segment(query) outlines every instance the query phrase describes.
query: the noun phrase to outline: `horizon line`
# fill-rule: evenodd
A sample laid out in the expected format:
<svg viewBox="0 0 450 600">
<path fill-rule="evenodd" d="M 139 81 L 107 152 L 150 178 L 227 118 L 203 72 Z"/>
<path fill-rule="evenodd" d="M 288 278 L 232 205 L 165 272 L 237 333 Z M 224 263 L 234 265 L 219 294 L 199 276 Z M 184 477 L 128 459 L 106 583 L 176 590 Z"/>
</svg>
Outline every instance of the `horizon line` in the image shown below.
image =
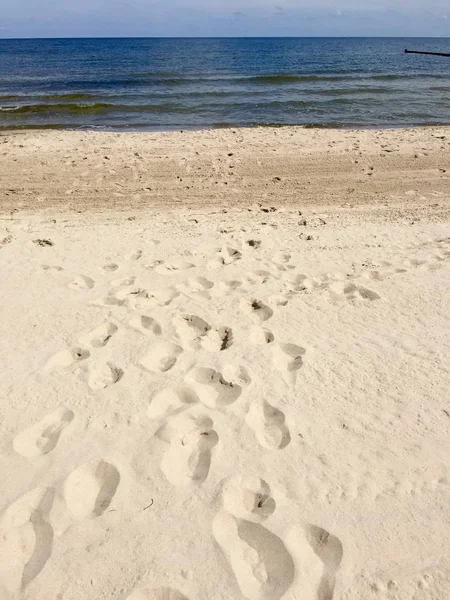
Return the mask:
<svg viewBox="0 0 450 600">
<path fill-rule="evenodd" d="M 39 40 L 80 40 L 133 39 L 198 39 L 293 39 L 433 39 L 450 40 L 450 36 L 402 36 L 360 35 L 343 36 L 329 35 L 313 35 L 309 36 L 303 35 L 295 36 L 259 35 L 237 36 L 172 36 L 168 35 L 148 36 L 67 36 L 61 37 L 57 36 L 21 37 L 2 37 L 0 34 L 0 41 Z"/>
</svg>

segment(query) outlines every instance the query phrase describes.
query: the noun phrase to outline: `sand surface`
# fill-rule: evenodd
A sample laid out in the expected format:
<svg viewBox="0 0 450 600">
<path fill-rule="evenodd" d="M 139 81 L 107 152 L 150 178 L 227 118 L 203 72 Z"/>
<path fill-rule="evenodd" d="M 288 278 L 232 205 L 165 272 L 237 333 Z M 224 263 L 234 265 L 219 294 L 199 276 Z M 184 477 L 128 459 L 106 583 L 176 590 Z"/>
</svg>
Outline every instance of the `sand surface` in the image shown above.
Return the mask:
<svg viewBox="0 0 450 600">
<path fill-rule="evenodd" d="M 431 208 L 437 216 L 443 209 L 439 201 L 443 193 L 447 198 L 450 184 L 450 128 L 443 127 L 402 130 L 326 130 L 286 127 L 270 128 L 153 133 L 55 132 L 3 133 L 0 137 L 0 211 L 59 209 L 63 211 L 101 211 L 107 208 L 122 212 L 144 208 L 215 207 L 249 206 L 256 201 L 271 205 L 320 206 L 376 206 L 383 211 L 403 208 L 404 203 L 418 214 Z"/>
<path fill-rule="evenodd" d="M 443 129 L 367 132 L 284 130 L 229 131 L 163 134 L 37 133 L 1 135 L 0 190 L 1 343 L 0 398 L 0 600 L 445 600 L 450 597 L 450 400 L 450 201 L 450 131 Z"/>
</svg>

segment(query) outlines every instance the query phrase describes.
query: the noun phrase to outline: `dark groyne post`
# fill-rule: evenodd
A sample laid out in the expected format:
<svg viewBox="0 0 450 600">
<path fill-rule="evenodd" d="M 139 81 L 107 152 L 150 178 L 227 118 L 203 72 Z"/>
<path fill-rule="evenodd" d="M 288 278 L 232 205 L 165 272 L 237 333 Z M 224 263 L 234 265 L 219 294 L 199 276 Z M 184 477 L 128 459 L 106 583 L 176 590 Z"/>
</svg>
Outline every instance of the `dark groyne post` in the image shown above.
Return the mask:
<svg viewBox="0 0 450 600">
<path fill-rule="evenodd" d="M 428 55 L 437 56 L 450 57 L 450 53 L 429 52 L 425 51 L 417 51 L 405 49 L 404 53 L 411 54 L 415 54 Z"/>
</svg>

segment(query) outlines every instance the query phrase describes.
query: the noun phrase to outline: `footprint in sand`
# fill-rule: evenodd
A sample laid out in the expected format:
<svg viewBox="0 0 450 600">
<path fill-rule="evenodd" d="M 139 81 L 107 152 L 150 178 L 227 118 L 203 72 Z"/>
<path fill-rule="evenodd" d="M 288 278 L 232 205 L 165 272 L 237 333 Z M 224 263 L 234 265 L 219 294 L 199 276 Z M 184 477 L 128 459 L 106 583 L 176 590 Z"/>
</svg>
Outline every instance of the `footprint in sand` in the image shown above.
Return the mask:
<svg viewBox="0 0 450 600">
<path fill-rule="evenodd" d="M 278 270 L 284 273 L 294 270 L 296 267 L 293 265 L 289 264 L 285 263 L 287 264 L 278 263 L 274 261 L 273 264 L 277 270 Z"/>
<path fill-rule="evenodd" d="M 97 299 L 91 302 L 92 305 L 97 306 L 107 306 L 105 307 L 114 306 L 121 306 L 124 304 L 124 300 L 120 300 L 120 299 L 112 295 L 108 295 L 108 296 L 100 298 Z"/>
<path fill-rule="evenodd" d="M 291 255 L 287 253 L 279 252 L 273 256 L 273 262 L 276 263 L 281 264 L 285 264 L 289 262 L 291 258 Z"/>
<path fill-rule="evenodd" d="M 155 272 L 161 274 L 170 274 L 175 272 L 187 270 L 195 267 L 195 264 L 185 261 L 179 261 L 177 262 L 165 263 L 157 265 L 155 268 Z"/>
<path fill-rule="evenodd" d="M 129 302 L 132 308 L 136 310 L 145 312 L 153 309 L 157 307 L 166 306 L 170 304 L 173 300 L 179 296 L 179 293 L 171 288 L 164 288 L 159 290 L 147 291 L 129 297 Z"/>
<path fill-rule="evenodd" d="M 242 388 L 250 385 L 252 381 L 252 377 L 250 371 L 244 366 L 240 365 L 228 364 L 223 369 L 223 375 L 226 379 L 228 381 L 234 385 L 238 385 Z"/>
<path fill-rule="evenodd" d="M 339 539 L 323 529 L 314 525 L 308 524 L 293 527 L 286 538 L 295 560 L 297 573 L 295 591 L 299 593 L 299 597 L 314 600 L 333 600 L 336 576 L 343 557 L 343 548 Z"/>
<path fill-rule="evenodd" d="M 65 350 L 58 353 L 49 359 L 44 368 L 44 370 L 48 372 L 56 369 L 63 368 L 67 368 L 79 363 L 88 358 L 90 355 L 89 351 L 85 350 L 86 349 L 76 347 L 71 349 Z"/>
<path fill-rule="evenodd" d="M 108 263 L 110 264 L 106 264 L 101 267 L 104 270 L 108 272 L 112 272 L 117 270 L 120 267 L 115 263 Z"/>
<path fill-rule="evenodd" d="M 380 296 L 376 293 L 370 289 L 359 286 L 358 285 L 357 292 L 358 294 L 362 299 L 372 301 L 380 299 Z"/>
<path fill-rule="evenodd" d="M 349 300 L 353 300 L 359 297 L 363 299 L 372 301 L 380 298 L 380 296 L 371 290 L 354 284 L 347 281 L 334 281 L 329 287 L 329 292 L 332 298 L 336 300 L 344 298 Z"/>
<path fill-rule="evenodd" d="M 361 273 L 361 278 L 363 278 L 367 280 L 375 280 L 380 281 L 382 280 L 382 276 L 380 272 L 375 270 L 370 270 L 372 271 L 365 271 Z"/>
<path fill-rule="evenodd" d="M 210 293 L 208 292 L 214 285 L 214 283 L 205 278 L 201 277 L 187 279 L 186 281 L 179 285 L 177 289 L 181 292 L 195 299 L 210 299 Z"/>
<path fill-rule="evenodd" d="M 195 395 L 187 387 L 181 387 L 177 388 L 166 388 L 156 394 L 153 398 L 147 411 L 147 415 L 152 419 L 156 419 L 167 418 L 183 411 L 190 407 L 198 401 Z"/>
<path fill-rule="evenodd" d="M 131 260 L 135 261 L 139 260 L 142 256 L 143 253 L 142 250 L 137 250 L 135 251 L 134 251 L 125 256 L 126 261 L 127 260 Z"/>
<path fill-rule="evenodd" d="M 250 336 L 249 338 L 252 343 L 258 345 L 264 345 L 272 343 L 274 341 L 274 337 L 273 333 L 269 330 L 265 328 L 259 327 L 254 327 L 250 332 Z"/>
<path fill-rule="evenodd" d="M 241 258 L 241 253 L 237 249 L 224 245 L 220 250 L 217 255 L 209 261 L 208 266 L 211 269 L 217 269 L 223 266 L 227 265 L 232 264 Z"/>
<path fill-rule="evenodd" d="M 231 328 L 227 327 L 220 327 L 217 329 L 210 329 L 207 333 L 202 339 L 201 343 L 202 347 L 211 352 L 218 352 L 223 351 L 227 349 L 232 345 L 233 341 L 233 336 Z"/>
<path fill-rule="evenodd" d="M 102 362 L 97 362 L 89 366 L 88 382 L 89 388 L 95 392 L 99 391 L 116 383 L 121 379 L 124 373 L 121 369 L 109 362 L 104 363 Z"/>
<path fill-rule="evenodd" d="M 276 449 L 281 449 L 287 446 L 291 440 L 289 431 L 285 423 L 285 417 L 283 412 L 269 404 L 264 398 L 261 401 L 252 403 L 246 418 L 247 423 L 253 431 L 259 443 L 264 447 L 271 450 Z"/>
<path fill-rule="evenodd" d="M 216 293 L 217 296 L 222 296 L 227 294 L 235 290 L 242 291 L 238 289 L 242 286 L 242 282 L 238 280 L 225 280 L 218 283 Z"/>
<path fill-rule="evenodd" d="M 133 285 L 135 281 L 135 277 L 129 277 L 131 278 L 126 278 L 116 279 L 112 281 L 111 282 L 111 286 L 114 287 L 124 287 L 131 286 Z"/>
<path fill-rule="evenodd" d="M 332 296 L 336 298 L 340 298 L 345 296 L 349 297 L 353 297 L 357 290 L 357 286 L 353 283 L 348 281 L 336 281 L 331 283 L 329 287 L 329 291 Z"/>
<path fill-rule="evenodd" d="M 0 521 L 0 591 L 2 587 L 12 594 L 20 594 L 39 574 L 50 557 L 53 546 L 53 530 L 47 519 L 54 500 L 54 489 L 40 488 L 26 494 L 7 508 Z"/>
<path fill-rule="evenodd" d="M 225 350 L 232 345 L 232 330 L 227 327 L 221 327 L 217 329 L 212 329 L 208 323 L 196 315 L 178 315 L 174 320 L 174 326 L 179 337 L 185 343 L 196 349 L 200 345 L 204 348 L 212 352 L 217 352 Z"/>
<path fill-rule="evenodd" d="M 178 357 L 183 351 L 182 347 L 173 343 L 163 342 L 154 346 L 150 351 L 141 361 L 141 365 L 147 370 L 153 372 L 165 372 L 171 369 L 177 361 Z"/>
<path fill-rule="evenodd" d="M 35 239 L 37 240 L 32 240 L 32 242 L 31 243 L 37 245 L 35 246 L 44 247 L 50 247 L 54 246 L 54 242 L 48 239 Z"/>
<path fill-rule="evenodd" d="M 115 466 L 101 459 L 93 461 L 81 466 L 71 473 L 63 485 L 63 494 L 65 502 L 68 508 L 77 519 L 81 520 L 100 516 L 110 505 L 118 487 L 120 480 L 120 476 L 119 472 Z"/>
<path fill-rule="evenodd" d="M 94 348 L 100 348 L 105 346 L 113 335 L 118 331 L 118 327 L 112 323 L 105 323 L 101 325 L 88 334 L 83 336 L 79 339 L 80 343 L 91 346 Z"/>
<path fill-rule="evenodd" d="M 188 598 L 175 589 L 166 587 L 162 588 L 157 588 L 147 587 L 139 590 L 135 590 L 131 595 L 127 597 L 127 600 L 188 600 Z"/>
<path fill-rule="evenodd" d="M 268 320 L 273 314 L 273 310 L 262 302 L 258 300 L 254 299 L 243 299 L 239 302 L 244 313 L 248 314 L 257 322 L 262 322 Z"/>
<path fill-rule="evenodd" d="M 327 275 L 317 277 L 310 277 L 304 279 L 300 288 L 298 291 L 302 291 L 311 292 L 315 290 L 326 289 L 329 284 L 328 277 Z"/>
<path fill-rule="evenodd" d="M 306 288 L 304 282 L 309 279 L 303 274 L 294 274 L 288 273 L 283 276 L 283 279 L 290 290 L 295 291 L 302 291 Z"/>
<path fill-rule="evenodd" d="M 144 315 L 136 315 L 130 320 L 129 325 L 134 329 L 144 334 L 148 335 L 152 334 L 156 335 L 160 335 L 162 332 L 161 326 L 157 322 L 156 320 L 151 317 Z"/>
<path fill-rule="evenodd" d="M 211 368 L 201 367 L 196 367 L 187 374 L 185 379 L 188 385 L 190 385 L 202 403 L 206 406 L 213 409 L 219 409 L 224 408 L 237 400 L 242 391 L 241 386 L 231 382 L 226 381 L 220 373 Z"/>
<path fill-rule="evenodd" d="M 109 295 L 122 302 L 127 302 L 131 299 L 135 297 L 141 296 L 145 294 L 147 290 L 142 287 L 137 286 L 133 285 L 127 286 L 120 286 L 120 289 L 114 289 L 109 292 Z"/>
<path fill-rule="evenodd" d="M 34 425 L 16 436 L 13 442 L 13 447 L 16 452 L 27 458 L 34 458 L 51 452 L 57 444 L 62 432 L 74 418 L 74 413 L 66 408 L 61 408 L 51 413 Z"/>
<path fill-rule="evenodd" d="M 145 268 L 149 270 L 153 270 L 156 266 L 163 264 L 163 261 L 161 260 L 155 260 L 145 265 Z"/>
<path fill-rule="evenodd" d="M 221 249 L 219 255 L 219 260 L 225 265 L 231 264 L 235 262 L 241 258 L 241 253 L 236 249 L 230 246 L 224 245 Z"/>
<path fill-rule="evenodd" d="M 191 346 L 192 347 L 197 347 L 201 339 L 211 328 L 208 323 L 196 315 L 180 314 L 174 320 L 174 326 L 178 336 L 182 341 L 182 342 Z"/>
<path fill-rule="evenodd" d="M 274 347 L 273 354 L 273 360 L 274 366 L 284 374 L 287 375 L 291 374 L 291 376 L 295 375 L 295 372 L 301 368 L 303 364 L 303 357 L 305 354 L 305 349 L 299 346 L 292 344 L 279 344 Z"/>
<path fill-rule="evenodd" d="M 77 275 L 73 280 L 73 281 L 68 284 L 68 287 L 72 289 L 76 289 L 80 290 L 91 289 L 94 287 L 94 280 L 89 277 L 81 275 Z"/>
<path fill-rule="evenodd" d="M 233 478 L 226 483 L 223 490 L 223 508 L 214 519 L 212 529 L 215 538 L 229 562 L 243 596 L 249 600 L 279 600 L 289 589 L 294 579 L 295 573 L 294 563 L 282 540 L 260 524 L 275 511 L 275 502 L 270 495 L 270 488 L 264 481 L 256 477 L 246 477 L 242 476 Z"/>
<path fill-rule="evenodd" d="M 178 486 L 187 485 L 192 482 L 197 483 L 203 482 L 207 477 L 210 469 L 212 448 L 218 443 L 218 436 L 213 427 L 213 422 L 211 418 L 205 415 L 196 415 L 182 414 L 172 418 L 169 425 L 159 434 L 170 442 L 170 447 L 163 457 L 161 464 L 161 469 L 169 482 Z"/>
<path fill-rule="evenodd" d="M 262 284 L 268 281 L 270 277 L 270 272 L 262 270 L 258 270 L 247 274 L 244 278 L 245 282 L 251 285 L 255 285 Z"/>
<path fill-rule="evenodd" d="M 273 304 L 277 306 L 285 306 L 289 303 L 290 295 L 284 294 L 273 294 L 269 299 L 269 301 Z"/>
<path fill-rule="evenodd" d="M 406 259 L 403 263 L 405 267 L 414 268 L 426 264 L 426 262 L 425 260 L 417 259 Z"/>
</svg>

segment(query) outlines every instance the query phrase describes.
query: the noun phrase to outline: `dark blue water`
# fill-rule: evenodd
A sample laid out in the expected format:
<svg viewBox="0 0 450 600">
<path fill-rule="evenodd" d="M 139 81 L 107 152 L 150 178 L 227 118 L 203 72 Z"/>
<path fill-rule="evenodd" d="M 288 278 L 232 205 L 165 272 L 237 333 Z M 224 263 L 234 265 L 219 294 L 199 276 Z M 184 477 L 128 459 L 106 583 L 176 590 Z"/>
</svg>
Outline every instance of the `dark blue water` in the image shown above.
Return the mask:
<svg viewBox="0 0 450 600">
<path fill-rule="evenodd" d="M 104 39 L 0 40 L 0 128 L 41 127 L 160 129 L 271 124 L 284 125 L 390 127 L 450 123 L 450 58 L 408 55 L 404 54 L 404 48 L 450 53 L 450 39 L 350 38 L 250 38 L 246 39 Z"/>
</svg>

